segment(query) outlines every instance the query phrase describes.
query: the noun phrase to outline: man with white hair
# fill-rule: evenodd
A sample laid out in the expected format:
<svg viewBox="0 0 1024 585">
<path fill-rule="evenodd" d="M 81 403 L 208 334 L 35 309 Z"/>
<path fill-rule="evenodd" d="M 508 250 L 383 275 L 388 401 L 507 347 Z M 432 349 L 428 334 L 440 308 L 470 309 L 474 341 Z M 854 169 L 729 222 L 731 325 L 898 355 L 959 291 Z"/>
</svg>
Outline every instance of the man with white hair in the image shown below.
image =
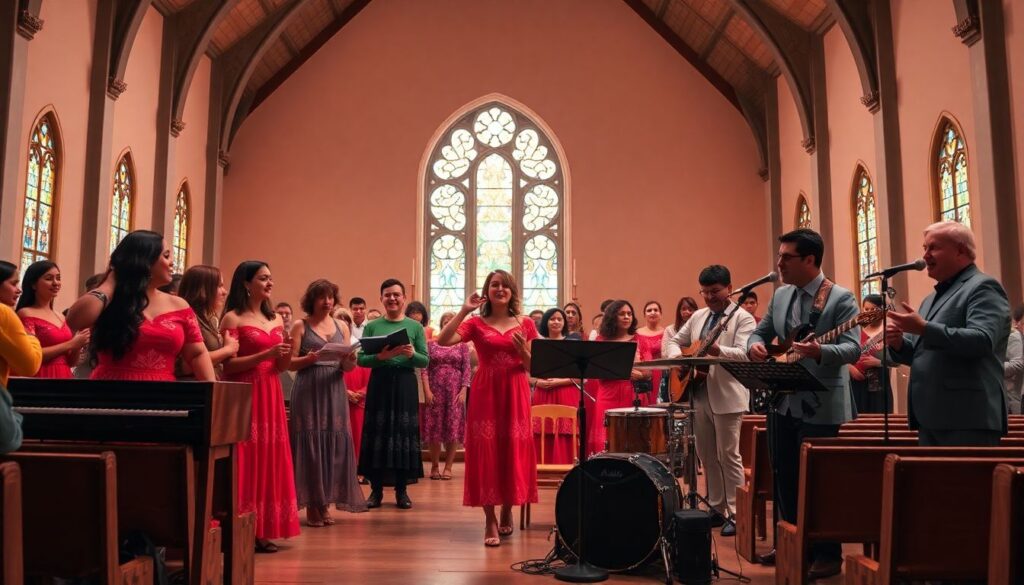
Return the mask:
<svg viewBox="0 0 1024 585">
<path fill-rule="evenodd" d="M 1007 413 L 1003 397 L 1003 367 L 1010 328 L 1010 309 L 1005 291 L 997 280 L 981 272 L 975 264 L 976 250 L 973 235 L 969 228 L 957 222 L 943 221 L 930 226 L 924 230 L 924 257 L 928 276 L 936 281 L 935 292 L 926 297 L 919 311 L 902 302 L 905 312 L 891 312 L 886 337 L 894 361 L 911 366 L 909 389 L 908 416 L 910 427 L 918 430 L 919 444 L 923 446 L 996 446 L 1007 431 Z"/>
</svg>

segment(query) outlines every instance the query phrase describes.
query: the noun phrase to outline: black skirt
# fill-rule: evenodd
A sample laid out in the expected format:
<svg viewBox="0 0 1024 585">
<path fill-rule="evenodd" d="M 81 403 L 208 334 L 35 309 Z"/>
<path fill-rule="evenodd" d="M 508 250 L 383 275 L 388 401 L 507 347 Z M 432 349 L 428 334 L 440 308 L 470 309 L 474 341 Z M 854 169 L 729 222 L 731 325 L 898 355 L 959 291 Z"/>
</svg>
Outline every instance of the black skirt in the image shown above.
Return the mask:
<svg viewBox="0 0 1024 585">
<path fill-rule="evenodd" d="M 384 485 L 394 485 L 396 476 L 403 478 L 406 483 L 415 483 L 417 478 L 424 477 L 423 470 L 418 412 L 419 402 L 416 374 L 413 369 L 401 367 L 376 367 L 371 372 L 367 387 L 364 424 L 359 456 L 358 473 L 372 479 L 377 479 Z"/>
</svg>

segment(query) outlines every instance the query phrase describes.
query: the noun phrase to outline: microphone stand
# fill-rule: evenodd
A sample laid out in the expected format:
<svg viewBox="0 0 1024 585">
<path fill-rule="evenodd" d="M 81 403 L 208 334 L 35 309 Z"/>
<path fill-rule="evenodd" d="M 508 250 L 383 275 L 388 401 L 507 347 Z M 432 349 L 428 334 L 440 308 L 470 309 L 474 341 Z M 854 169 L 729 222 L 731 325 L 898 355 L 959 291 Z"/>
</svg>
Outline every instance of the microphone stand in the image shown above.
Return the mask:
<svg viewBox="0 0 1024 585">
<path fill-rule="evenodd" d="M 889 427 L 889 414 L 890 406 L 889 402 L 890 388 L 890 378 L 888 354 L 889 350 L 887 338 L 887 334 L 888 312 L 887 307 L 883 305 L 882 328 L 881 387 L 883 394 L 883 441 L 886 445 L 890 442 Z M 895 296 L 895 290 L 889 286 L 889 276 L 884 272 L 881 279 L 881 291 L 885 305 Z"/>
</svg>

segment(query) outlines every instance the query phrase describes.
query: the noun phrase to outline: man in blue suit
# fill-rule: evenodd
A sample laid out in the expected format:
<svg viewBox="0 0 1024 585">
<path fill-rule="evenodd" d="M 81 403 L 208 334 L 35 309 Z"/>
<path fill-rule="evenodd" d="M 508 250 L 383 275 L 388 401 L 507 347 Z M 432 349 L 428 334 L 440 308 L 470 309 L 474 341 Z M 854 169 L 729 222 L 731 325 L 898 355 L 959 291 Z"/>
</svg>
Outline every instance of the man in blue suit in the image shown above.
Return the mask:
<svg viewBox="0 0 1024 585">
<path fill-rule="evenodd" d="M 802 441 L 809 437 L 833 437 L 838 435 L 839 425 L 854 418 L 855 410 L 849 386 L 848 364 L 856 362 L 860 355 L 859 327 L 854 327 L 835 339 L 833 343 L 823 345 L 811 340 L 792 344 L 802 363 L 821 383 L 828 392 L 797 392 L 784 396 L 768 418 L 769 447 L 774 475 L 774 502 L 780 518 L 796 524 L 800 452 Z M 820 269 L 825 245 L 820 235 L 809 229 L 797 229 L 779 237 L 780 246 L 777 258 L 777 268 L 785 285 L 776 290 L 765 315 L 748 340 L 748 356 L 753 361 L 763 361 L 769 356 L 765 344 L 775 339 L 783 339 L 802 325 L 810 325 L 817 337 L 858 315 L 857 301 L 850 291 L 828 281 Z M 811 565 L 808 576 L 812 579 L 823 578 L 840 573 L 842 561 L 840 543 L 826 542 L 813 544 L 810 551 Z M 774 551 L 760 560 L 766 564 L 774 564 Z"/>
<path fill-rule="evenodd" d="M 1006 294 L 999 282 L 979 270 L 975 264 L 976 249 L 972 231 L 959 222 L 945 221 L 930 225 L 924 232 L 924 255 L 928 276 L 936 281 L 935 291 L 924 299 L 919 312 L 903 302 L 904 312 L 890 312 L 886 339 L 894 361 L 911 366 L 908 403 L 908 421 L 911 428 L 918 429 L 919 445 L 952 446 L 994 446 L 1007 431 L 1007 413 L 1003 395 L 1003 367 L 1010 330 L 1010 310 Z"/>
</svg>

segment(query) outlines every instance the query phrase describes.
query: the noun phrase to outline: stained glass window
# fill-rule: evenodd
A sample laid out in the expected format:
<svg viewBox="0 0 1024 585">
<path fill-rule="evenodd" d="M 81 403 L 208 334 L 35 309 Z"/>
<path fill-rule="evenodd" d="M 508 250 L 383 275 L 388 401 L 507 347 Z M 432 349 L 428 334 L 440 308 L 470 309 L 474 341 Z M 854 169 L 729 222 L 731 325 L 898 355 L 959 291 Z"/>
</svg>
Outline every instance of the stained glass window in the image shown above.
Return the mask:
<svg viewBox="0 0 1024 585">
<path fill-rule="evenodd" d="M 36 261 L 51 258 L 53 253 L 54 212 L 56 205 L 56 194 L 55 190 L 59 160 L 54 138 L 54 124 L 50 114 L 45 114 L 33 130 L 30 141 L 25 199 L 21 264 L 21 273 L 24 274 L 27 267 Z"/>
<path fill-rule="evenodd" d="M 943 125 L 938 139 L 937 156 L 940 220 L 951 220 L 960 222 L 969 227 L 971 226 L 969 189 L 968 191 L 968 164 L 965 144 L 961 134 L 953 123 L 947 119 Z"/>
<path fill-rule="evenodd" d="M 561 270 L 563 176 L 561 167 L 550 141 L 533 121 L 504 103 L 490 103 L 463 116 L 444 133 L 433 151 L 425 180 L 426 263 L 429 267 L 427 294 L 431 314 L 439 317 L 444 311 L 457 311 L 471 291 L 480 290 L 488 272 L 504 268 L 514 274 L 520 286 L 524 313 L 537 309 L 547 309 L 561 304 Z"/>
<path fill-rule="evenodd" d="M 854 188 L 856 218 L 857 252 L 861 299 L 867 294 L 878 293 L 881 285 L 877 279 L 865 280 L 865 276 L 877 271 L 879 267 L 878 250 L 876 201 L 871 180 L 864 168 L 860 167 L 857 172 Z"/>
<path fill-rule="evenodd" d="M 802 192 L 798 197 L 796 219 L 796 228 L 811 228 L 811 212 L 805 196 Z"/>
<path fill-rule="evenodd" d="M 130 154 L 125 154 L 118 163 L 114 180 L 110 231 L 110 251 L 112 252 L 124 237 L 131 231 L 132 211 L 135 184 L 133 167 Z"/>
<path fill-rule="evenodd" d="M 183 274 L 187 266 L 188 249 L 189 211 L 189 198 L 187 181 L 181 187 L 177 196 L 173 224 L 173 236 L 172 240 L 174 272 L 178 274 Z"/>
</svg>

